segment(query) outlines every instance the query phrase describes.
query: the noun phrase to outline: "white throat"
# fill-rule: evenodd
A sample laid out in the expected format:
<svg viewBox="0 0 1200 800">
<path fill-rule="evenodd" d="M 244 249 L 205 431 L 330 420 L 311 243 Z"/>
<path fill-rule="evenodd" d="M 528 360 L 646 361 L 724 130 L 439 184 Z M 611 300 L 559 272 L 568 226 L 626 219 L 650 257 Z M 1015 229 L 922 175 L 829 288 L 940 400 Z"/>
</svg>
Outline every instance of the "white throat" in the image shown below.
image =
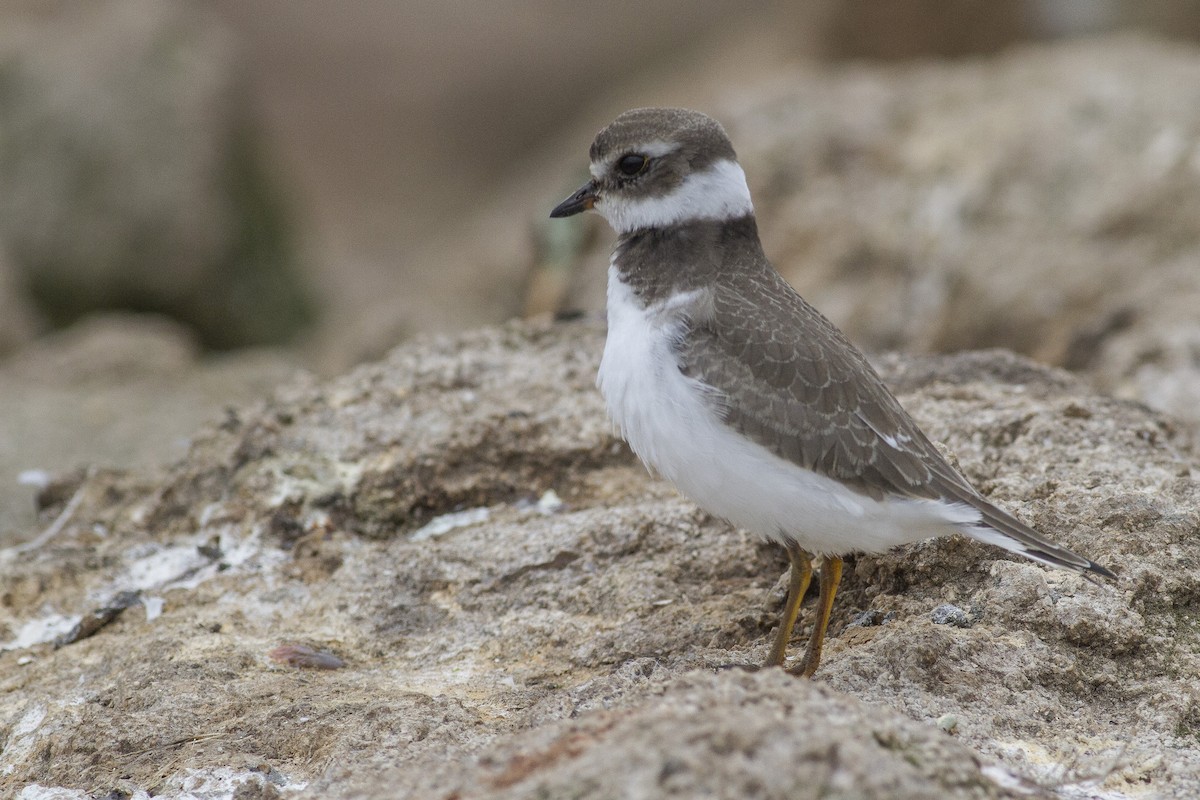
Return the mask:
<svg viewBox="0 0 1200 800">
<path fill-rule="evenodd" d="M 671 193 L 661 196 L 629 200 L 620 198 L 604 197 L 598 200 L 594 207 L 609 223 L 618 234 L 625 234 L 639 229 L 663 227 L 696 220 L 723 220 L 740 218 L 753 213 L 753 206 L 743 170 L 734 160 L 719 160 L 705 170 L 688 176 Z"/>
</svg>

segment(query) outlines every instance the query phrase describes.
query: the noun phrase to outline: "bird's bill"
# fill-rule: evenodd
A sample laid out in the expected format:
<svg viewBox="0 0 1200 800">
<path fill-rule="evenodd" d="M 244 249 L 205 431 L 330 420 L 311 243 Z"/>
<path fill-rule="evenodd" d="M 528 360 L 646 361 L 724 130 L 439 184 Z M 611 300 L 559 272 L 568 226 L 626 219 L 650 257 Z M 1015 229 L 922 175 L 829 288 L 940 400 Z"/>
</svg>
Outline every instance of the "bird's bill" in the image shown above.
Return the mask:
<svg viewBox="0 0 1200 800">
<path fill-rule="evenodd" d="M 589 181 L 555 207 L 550 214 L 551 219 L 571 216 L 593 208 L 597 197 L 597 186 L 595 181 Z"/>
</svg>

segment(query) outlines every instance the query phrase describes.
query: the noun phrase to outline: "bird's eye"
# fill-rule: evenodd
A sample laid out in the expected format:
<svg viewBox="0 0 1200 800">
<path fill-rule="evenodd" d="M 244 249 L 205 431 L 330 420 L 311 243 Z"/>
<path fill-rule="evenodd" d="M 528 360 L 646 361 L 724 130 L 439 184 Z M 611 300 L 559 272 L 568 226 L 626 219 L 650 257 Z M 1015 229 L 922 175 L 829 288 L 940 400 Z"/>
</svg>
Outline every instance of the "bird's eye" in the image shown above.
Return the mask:
<svg viewBox="0 0 1200 800">
<path fill-rule="evenodd" d="M 639 154 L 627 154 L 619 159 L 616 165 L 617 170 L 622 174 L 629 177 L 635 176 L 644 170 L 648 163 L 647 157 Z"/>
</svg>

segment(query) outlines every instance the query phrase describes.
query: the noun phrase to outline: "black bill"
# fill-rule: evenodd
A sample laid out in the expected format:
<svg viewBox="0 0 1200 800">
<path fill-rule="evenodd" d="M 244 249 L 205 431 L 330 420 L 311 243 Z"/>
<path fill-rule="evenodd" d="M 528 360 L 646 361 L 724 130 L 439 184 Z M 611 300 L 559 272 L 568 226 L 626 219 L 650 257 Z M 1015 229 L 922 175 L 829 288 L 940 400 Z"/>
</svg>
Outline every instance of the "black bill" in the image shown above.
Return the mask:
<svg viewBox="0 0 1200 800">
<path fill-rule="evenodd" d="M 597 198 L 597 187 L 595 181 L 589 181 L 555 207 L 550 214 L 551 219 L 571 216 L 592 208 Z"/>
</svg>

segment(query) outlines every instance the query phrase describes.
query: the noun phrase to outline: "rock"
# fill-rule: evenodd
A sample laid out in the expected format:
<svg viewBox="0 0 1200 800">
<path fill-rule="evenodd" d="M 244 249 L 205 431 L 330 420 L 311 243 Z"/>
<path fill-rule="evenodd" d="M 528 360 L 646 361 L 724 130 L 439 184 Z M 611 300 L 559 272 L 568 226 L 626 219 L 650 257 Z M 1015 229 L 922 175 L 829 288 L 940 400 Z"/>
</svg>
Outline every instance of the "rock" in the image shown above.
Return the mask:
<svg viewBox="0 0 1200 800">
<path fill-rule="evenodd" d="M 854 798 L 1015 797 L 983 775 L 975 755 L 933 727 L 913 722 L 892 711 L 866 705 L 813 683 L 793 681 L 779 670 L 756 673 L 685 673 L 666 690 L 628 709 L 599 712 L 547 725 L 495 745 L 480 755 L 424 775 L 399 772 L 396 785 L 415 797 L 515 798 L 519 797 L 670 798 L 723 797 L 756 798 Z"/>
<path fill-rule="evenodd" d="M 1162 341 L 1165 328 L 1195 329 L 1195 315 L 1160 306 L 1164 297 L 1200 295 L 1200 190 L 1188 132 L 1200 125 L 1200 60 L 1195 49 L 1133 38 L 1113 38 L 1052 47 L 1025 47 L 993 61 L 909 67 L 852 68 L 786 83 L 733 118 L 729 123 L 750 177 L 758 175 L 757 206 L 769 253 L 806 296 L 846 328 L 855 341 L 877 348 L 942 351 L 1001 346 L 1074 369 L 1093 370 L 1111 384 L 1120 377 L 1105 367 L 1110 339 L 1139 333 Z"/>
<path fill-rule="evenodd" d="M 1120 574 L 1116 586 L 1097 586 L 962 538 L 928 542 L 848 563 L 819 678 L 810 685 L 773 670 L 750 674 L 723 666 L 760 662 L 778 619 L 783 553 L 704 514 L 646 473 L 611 433 L 593 382 L 603 334 L 592 325 L 512 325 L 402 346 L 383 361 L 324 384 L 303 378 L 195 435 L 188 457 L 158 472 L 95 471 L 47 494 L 39 530 L 55 533 L 34 550 L 0 549 L 0 721 L 6 794 L 33 783 L 97 793 L 179 793 L 186 781 L 248 796 L 369 797 L 697 796 L 1000 797 L 1135 793 L 1184 798 L 1200 792 L 1197 697 L 1200 633 L 1190 621 L 1200 579 L 1200 493 L 1190 472 L 1196 457 L 1172 426 L 1145 407 L 1100 396 L 1072 376 L 999 351 L 878 361 L 905 403 L 992 500 Z M 119 592 L 137 592 L 142 600 L 89 637 L 55 650 L 51 641 Z M 928 610 L 945 603 L 983 611 L 969 629 L 933 624 Z M 298 645 L 343 661 L 341 669 L 300 669 L 278 659 Z M 863 609 L 895 614 L 885 625 L 846 627 Z M 460 523 L 419 541 L 410 535 L 449 513 Z M 536 503 L 552 489 L 564 505 L 548 515 Z M 953 738 L 937 727 L 954 717 Z"/>
<path fill-rule="evenodd" d="M 0 547 L 11 543 L 35 522 L 35 489 L 61 503 L 71 499 L 80 478 L 51 480 L 49 476 L 114 466 L 145 469 L 177 460 L 187 452 L 189 438 L 201 424 L 221 419 L 226 409 L 263 397 L 298 370 L 294 356 L 266 348 L 219 355 L 203 355 L 192 333 L 177 322 L 149 315 L 113 314 L 85 318 L 71 327 L 28 343 L 0 366 Z"/>
<path fill-rule="evenodd" d="M 930 615 L 931 620 L 934 624 L 947 625 L 962 628 L 969 628 L 972 624 L 971 617 L 966 611 L 950 603 L 944 603 L 934 608 Z"/>
<path fill-rule="evenodd" d="M 148 0 L 107 0 L 60 8 L 38 26 L 5 35 L 0 53 L 0 108 L 5 130 L 0 140 L 0 236 L 22 284 L 49 322 L 62 327 L 96 310 L 133 310 L 165 313 L 193 327 L 204 345 L 219 348 L 281 342 L 293 336 L 311 317 L 312 305 L 293 257 L 286 211 L 257 143 L 238 58 L 224 29 L 193 4 Z"/>
</svg>

